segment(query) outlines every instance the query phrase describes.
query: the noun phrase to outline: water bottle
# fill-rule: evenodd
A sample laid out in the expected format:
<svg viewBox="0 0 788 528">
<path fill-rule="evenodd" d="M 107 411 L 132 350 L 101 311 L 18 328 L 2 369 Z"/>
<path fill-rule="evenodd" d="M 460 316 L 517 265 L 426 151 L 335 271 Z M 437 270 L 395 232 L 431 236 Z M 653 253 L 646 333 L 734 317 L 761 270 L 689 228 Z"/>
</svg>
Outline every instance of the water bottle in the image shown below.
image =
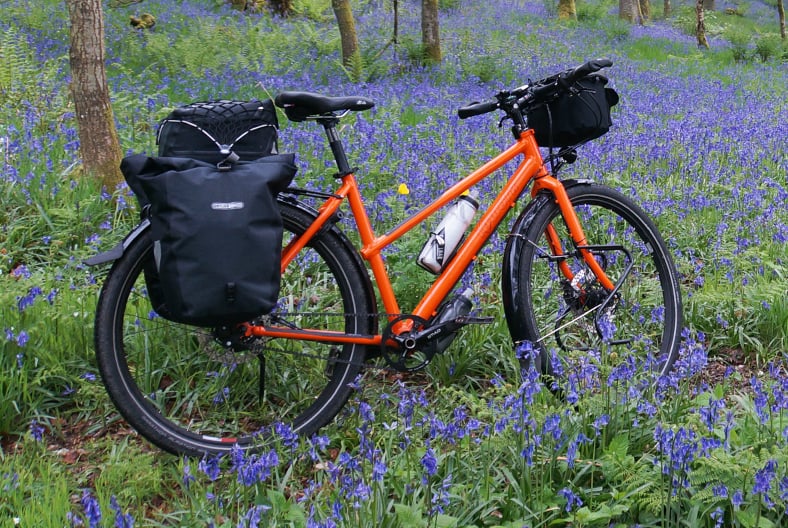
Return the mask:
<svg viewBox="0 0 788 528">
<path fill-rule="evenodd" d="M 452 205 L 443 219 L 433 231 L 418 257 L 417 262 L 420 266 L 435 274 L 440 273 L 444 266 L 452 257 L 453 253 L 471 222 L 478 208 L 478 201 L 470 195 L 463 195 Z"/>
</svg>

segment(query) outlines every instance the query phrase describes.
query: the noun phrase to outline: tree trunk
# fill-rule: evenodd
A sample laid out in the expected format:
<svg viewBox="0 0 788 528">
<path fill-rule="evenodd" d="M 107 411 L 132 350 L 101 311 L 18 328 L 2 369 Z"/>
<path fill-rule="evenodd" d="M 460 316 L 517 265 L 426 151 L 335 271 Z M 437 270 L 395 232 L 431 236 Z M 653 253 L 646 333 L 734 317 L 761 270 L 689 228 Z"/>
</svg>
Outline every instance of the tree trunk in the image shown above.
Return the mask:
<svg viewBox="0 0 788 528">
<path fill-rule="evenodd" d="M 663 14 L 665 18 L 669 17 L 671 13 L 671 4 L 670 0 L 664 0 L 663 5 Z"/>
<path fill-rule="evenodd" d="M 651 11 L 650 0 L 639 0 L 639 9 L 640 23 L 644 24 L 651 19 Z"/>
<path fill-rule="evenodd" d="M 636 10 L 637 0 L 619 0 L 619 17 L 633 24 L 636 19 Z"/>
<path fill-rule="evenodd" d="M 705 33 L 704 2 L 704 0 L 696 0 L 696 6 L 697 20 L 696 31 L 698 47 L 708 49 L 709 45 Z"/>
<path fill-rule="evenodd" d="M 777 0 L 777 4 L 779 20 L 780 32 L 781 37 L 784 41 L 786 38 L 786 27 L 785 12 L 784 7 L 783 0 Z"/>
<path fill-rule="evenodd" d="M 287 17 L 293 14 L 294 10 L 293 5 L 293 0 L 269 0 L 269 5 L 271 9 L 274 13 L 279 15 L 283 17 Z"/>
<path fill-rule="evenodd" d="M 441 62 L 442 58 L 440 43 L 438 15 L 438 0 L 422 0 L 422 15 L 421 19 L 422 35 L 422 41 L 426 61 L 437 63 Z"/>
<path fill-rule="evenodd" d="M 67 0 L 70 23 L 70 42 L 69 59 L 72 77 L 71 90 L 74 103 L 83 168 L 88 175 L 101 178 L 107 189 L 112 190 L 123 179 L 119 167 L 122 155 L 110 100 L 105 68 L 104 27 L 102 5 L 101 0 Z"/>
<path fill-rule="evenodd" d="M 340 33 L 343 65 L 350 66 L 355 55 L 359 54 L 359 49 L 355 23 L 349 0 L 332 0 L 331 3 L 337 22 Z"/>
<path fill-rule="evenodd" d="M 576 4 L 575 0 L 559 0 L 558 5 L 558 19 L 576 19 Z"/>
</svg>

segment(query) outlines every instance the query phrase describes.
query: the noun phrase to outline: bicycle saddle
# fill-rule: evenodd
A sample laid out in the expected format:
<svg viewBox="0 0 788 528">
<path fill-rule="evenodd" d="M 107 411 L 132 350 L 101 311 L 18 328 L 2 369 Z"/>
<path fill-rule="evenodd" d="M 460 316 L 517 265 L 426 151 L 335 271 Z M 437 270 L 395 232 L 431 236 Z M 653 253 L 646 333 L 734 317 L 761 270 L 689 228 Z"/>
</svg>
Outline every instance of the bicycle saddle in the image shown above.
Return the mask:
<svg viewBox="0 0 788 528">
<path fill-rule="evenodd" d="M 337 111 L 361 111 L 374 107 L 374 102 L 368 98 L 354 96 L 332 97 L 309 92 L 291 91 L 286 91 L 278 94 L 275 99 L 276 106 L 283 108 L 289 120 L 297 122 L 302 121 L 312 116 L 320 116 Z"/>
</svg>

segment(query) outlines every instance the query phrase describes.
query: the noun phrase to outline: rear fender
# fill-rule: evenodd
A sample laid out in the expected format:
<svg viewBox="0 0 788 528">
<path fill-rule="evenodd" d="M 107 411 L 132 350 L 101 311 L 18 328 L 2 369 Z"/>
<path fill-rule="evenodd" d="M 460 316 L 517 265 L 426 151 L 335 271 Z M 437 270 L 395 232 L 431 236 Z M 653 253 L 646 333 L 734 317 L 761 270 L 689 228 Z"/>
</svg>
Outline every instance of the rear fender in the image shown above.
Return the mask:
<svg viewBox="0 0 788 528">
<path fill-rule="evenodd" d="M 368 305 L 372 312 L 376 311 L 377 301 L 371 281 L 365 265 L 357 250 L 344 233 L 339 230 L 334 222 L 330 221 L 314 236 L 319 237 L 329 230 L 338 237 L 347 250 L 353 257 L 357 268 L 365 283 L 364 288 L 366 293 Z M 150 229 L 151 223 L 147 215 L 141 221 L 122 241 L 110 250 L 97 254 L 83 262 L 89 266 L 96 266 L 113 262 L 121 258 L 131 244 Z M 277 201 L 282 205 L 295 208 L 316 219 L 318 211 L 305 203 L 295 198 L 293 194 L 278 194 Z M 377 318 L 370 314 L 369 334 L 374 334 L 377 330 Z M 305 191 L 301 194 L 314 194 L 309 191 Z M 337 216 L 337 220 L 341 217 Z"/>
<path fill-rule="evenodd" d="M 85 260 L 84 263 L 89 266 L 96 266 L 113 262 L 121 257 L 129 246 L 138 238 L 144 234 L 150 227 L 150 220 L 144 217 L 141 222 L 118 244 L 110 250 L 99 253 Z"/>
</svg>

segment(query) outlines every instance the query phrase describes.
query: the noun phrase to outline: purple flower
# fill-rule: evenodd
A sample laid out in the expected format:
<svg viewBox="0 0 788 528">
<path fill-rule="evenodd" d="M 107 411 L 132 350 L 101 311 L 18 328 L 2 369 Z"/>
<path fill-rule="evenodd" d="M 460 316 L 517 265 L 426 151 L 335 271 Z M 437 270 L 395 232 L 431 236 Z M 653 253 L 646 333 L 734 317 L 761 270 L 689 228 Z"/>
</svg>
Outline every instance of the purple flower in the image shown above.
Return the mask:
<svg viewBox="0 0 788 528">
<path fill-rule="evenodd" d="M 579 507 L 583 505 L 582 499 L 568 488 L 563 488 L 557 493 L 561 496 L 567 501 L 565 508 L 565 512 L 571 512 L 575 507 Z"/>
<path fill-rule="evenodd" d="M 425 453 L 421 460 L 421 463 L 424 468 L 426 476 L 432 476 L 436 474 L 438 462 L 432 448 L 428 448 Z"/>
<path fill-rule="evenodd" d="M 101 510 L 98 501 L 93 497 L 87 489 L 85 489 L 80 500 L 84 513 L 90 528 L 98 527 L 102 519 Z"/>
<path fill-rule="evenodd" d="M 30 425 L 30 431 L 32 438 L 36 441 L 41 441 L 45 432 L 44 427 L 39 424 L 37 420 L 33 420 Z"/>
<path fill-rule="evenodd" d="M 239 528 L 255 528 L 260 526 L 262 514 L 266 511 L 272 508 L 269 506 L 261 505 L 257 505 L 249 509 L 242 520 L 238 525 Z"/>
<path fill-rule="evenodd" d="M 364 422 L 369 423 L 374 422 L 375 414 L 370 405 L 366 402 L 360 402 L 359 407 L 359 414 Z"/>
<path fill-rule="evenodd" d="M 372 480 L 376 482 L 382 482 L 388 468 L 385 462 L 379 459 L 373 463 Z"/>
<path fill-rule="evenodd" d="M 723 526 L 724 516 L 724 512 L 721 507 L 717 507 L 710 515 L 711 519 L 715 521 L 715 528 L 719 528 Z"/>
<path fill-rule="evenodd" d="M 197 479 L 192 475 L 190 465 L 185 461 L 183 468 L 183 472 L 182 481 L 186 490 L 191 486 L 189 485 Z"/>
<path fill-rule="evenodd" d="M 121 509 L 117 502 L 116 497 L 112 494 L 110 501 L 110 507 L 115 514 L 115 528 L 133 528 L 134 523 L 133 518 L 130 514 L 123 514 Z"/>
<path fill-rule="evenodd" d="M 20 278 L 29 279 L 32 275 L 28 269 L 25 265 L 19 265 L 11 271 L 11 276 L 15 278 Z"/>
<path fill-rule="evenodd" d="M 220 472 L 219 461 L 219 457 L 205 457 L 198 463 L 198 469 L 204 473 L 211 481 L 215 481 L 219 476 Z"/>
<path fill-rule="evenodd" d="M 737 508 L 741 506 L 744 502 L 743 492 L 739 489 L 740 490 L 736 490 L 731 498 L 731 502 L 733 506 Z"/>
<path fill-rule="evenodd" d="M 755 481 L 752 492 L 754 494 L 762 494 L 763 499 L 767 506 L 772 507 L 773 503 L 768 494 L 771 489 L 772 481 L 776 477 L 777 461 L 774 459 L 769 459 L 763 468 L 759 470 L 755 473 Z"/>
</svg>

